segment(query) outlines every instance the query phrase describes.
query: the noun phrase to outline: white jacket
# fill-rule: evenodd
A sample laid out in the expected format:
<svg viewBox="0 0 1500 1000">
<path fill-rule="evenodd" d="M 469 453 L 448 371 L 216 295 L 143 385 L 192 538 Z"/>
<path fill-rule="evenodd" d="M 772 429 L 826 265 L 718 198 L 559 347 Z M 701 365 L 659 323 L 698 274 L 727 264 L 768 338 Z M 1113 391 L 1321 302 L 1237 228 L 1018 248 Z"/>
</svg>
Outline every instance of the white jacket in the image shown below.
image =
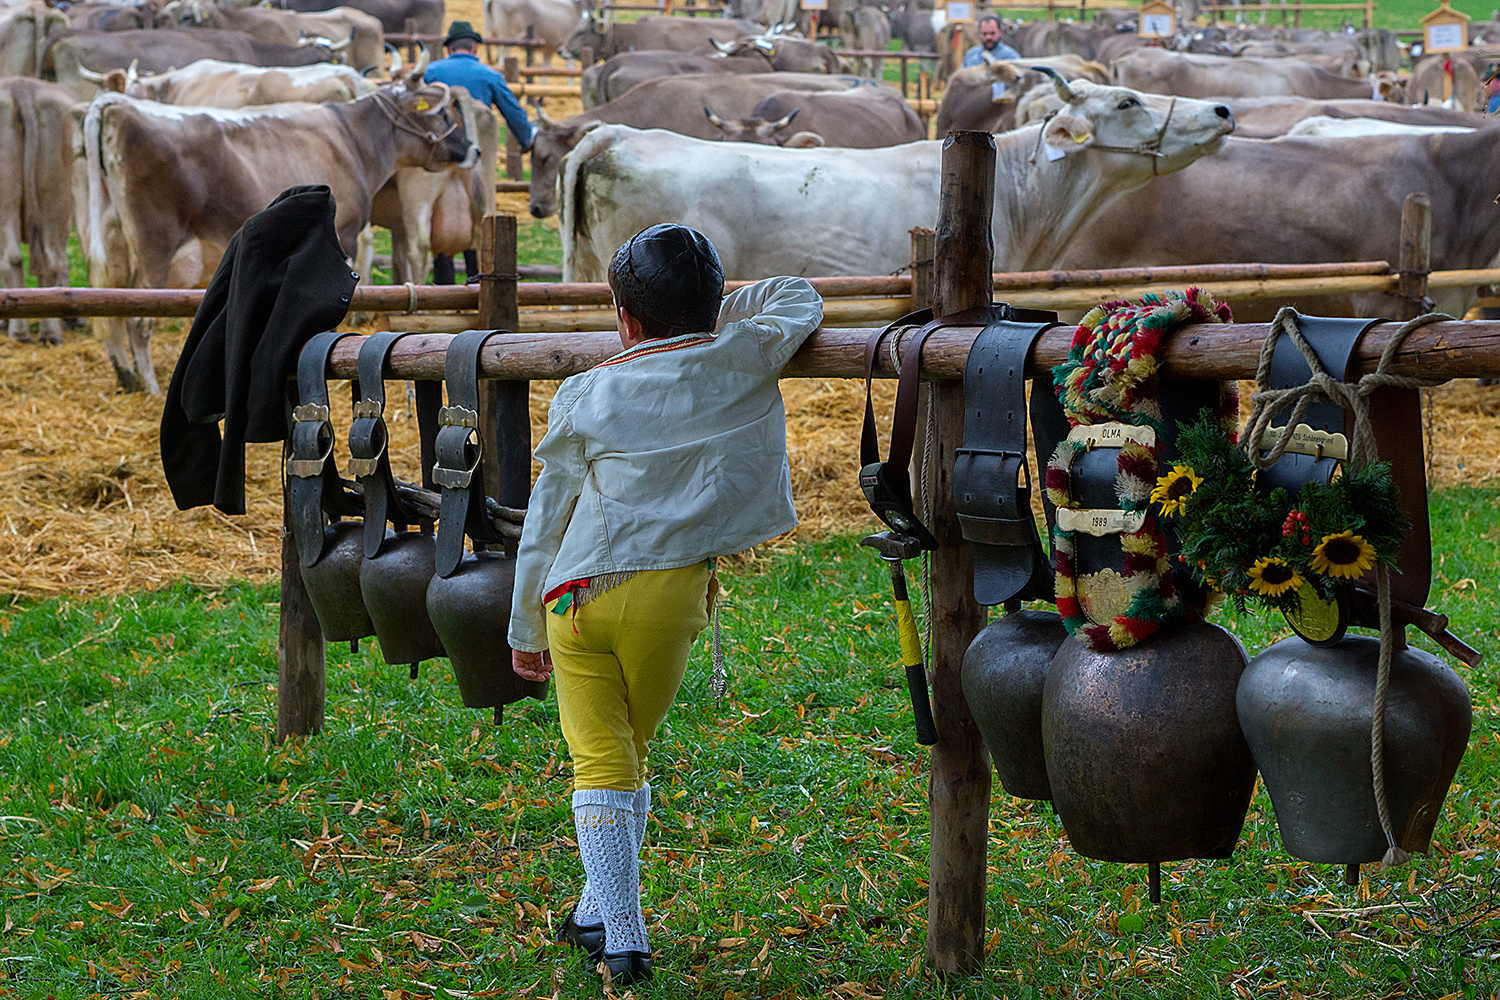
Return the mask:
<svg viewBox="0 0 1500 1000">
<path fill-rule="evenodd" d="M 778 384 L 780 370 L 822 320 L 822 299 L 804 279 L 780 276 L 738 290 L 724 299 L 715 335 L 697 334 L 647 341 L 561 383 L 550 407 L 548 430 L 535 452 L 543 467 L 529 500 L 518 556 L 508 642 L 515 650 L 537 652 L 548 647 L 542 595 L 568 582 L 609 574 L 683 567 L 754 546 L 793 528 L 797 522 L 790 489 L 784 407 Z"/>
</svg>

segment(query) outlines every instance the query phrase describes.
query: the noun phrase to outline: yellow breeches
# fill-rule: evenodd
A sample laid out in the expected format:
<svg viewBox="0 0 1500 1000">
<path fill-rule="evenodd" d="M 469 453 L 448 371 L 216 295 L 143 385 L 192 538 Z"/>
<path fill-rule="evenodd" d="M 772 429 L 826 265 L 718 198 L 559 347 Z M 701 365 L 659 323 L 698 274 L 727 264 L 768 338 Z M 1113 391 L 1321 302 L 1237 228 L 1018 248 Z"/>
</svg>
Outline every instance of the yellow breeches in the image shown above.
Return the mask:
<svg viewBox="0 0 1500 1000">
<path fill-rule="evenodd" d="M 641 572 L 580 607 L 553 615 L 554 602 L 548 602 L 547 626 L 561 725 L 574 764 L 574 788 L 635 791 L 647 781 L 647 744 L 666 715 L 681 684 L 693 642 L 709 621 L 711 564 L 707 562 L 678 569 Z"/>
</svg>

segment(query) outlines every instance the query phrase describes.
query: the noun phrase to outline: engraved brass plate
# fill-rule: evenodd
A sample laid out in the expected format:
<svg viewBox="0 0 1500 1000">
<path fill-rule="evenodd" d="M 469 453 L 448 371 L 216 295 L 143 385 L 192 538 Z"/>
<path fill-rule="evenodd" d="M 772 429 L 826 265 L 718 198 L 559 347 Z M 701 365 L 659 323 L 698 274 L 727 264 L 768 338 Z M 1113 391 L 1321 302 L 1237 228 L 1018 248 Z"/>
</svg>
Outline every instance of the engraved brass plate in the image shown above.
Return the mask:
<svg viewBox="0 0 1500 1000">
<path fill-rule="evenodd" d="M 330 420 L 330 410 L 328 406 L 319 404 L 301 404 L 293 408 L 292 415 L 295 422 L 316 422 L 325 423 Z"/>
<path fill-rule="evenodd" d="M 1341 433 L 1334 433 L 1315 429 L 1305 424 L 1298 424 L 1285 451 L 1293 453 L 1312 456 L 1319 459 L 1332 458 L 1343 461 L 1348 459 L 1348 439 Z M 1260 446 L 1263 451 L 1273 450 L 1285 427 L 1268 427 L 1262 435 Z"/>
<path fill-rule="evenodd" d="M 1144 573 L 1128 579 L 1114 569 L 1104 569 L 1081 577 L 1077 582 L 1077 594 L 1080 606 L 1086 616 L 1095 624 L 1108 625 L 1127 612 L 1134 595 L 1146 586 L 1147 577 Z"/>
<path fill-rule="evenodd" d="M 1090 425 L 1077 425 L 1069 432 L 1067 440 L 1074 442 L 1081 442 L 1090 448 L 1098 447 L 1119 448 L 1132 441 L 1149 448 L 1156 446 L 1156 434 L 1154 428 L 1115 422 Z"/>
<path fill-rule="evenodd" d="M 1074 532 L 1081 532 L 1097 537 L 1114 534 L 1132 533 L 1141 530 L 1147 511 L 1127 511 L 1116 509 L 1072 509 L 1058 507 L 1056 511 L 1056 525 L 1059 530 Z"/>
</svg>

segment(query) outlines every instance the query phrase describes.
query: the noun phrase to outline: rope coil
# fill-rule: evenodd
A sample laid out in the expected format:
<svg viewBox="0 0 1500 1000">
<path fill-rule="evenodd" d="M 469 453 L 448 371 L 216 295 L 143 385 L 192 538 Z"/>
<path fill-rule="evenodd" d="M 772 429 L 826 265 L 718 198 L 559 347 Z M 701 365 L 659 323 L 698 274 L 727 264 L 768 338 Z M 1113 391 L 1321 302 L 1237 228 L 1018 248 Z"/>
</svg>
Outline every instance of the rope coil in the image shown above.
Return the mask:
<svg viewBox="0 0 1500 1000">
<path fill-rule="evenodd" d="M 1426 324 L 1453 319 L 1444 313 L 1430 312 L 1404 323 L 1389 339 L 1374 370 L 1353 383 L 1333 379 L 1301 332 L 1294 307 L 1283 307 L 1277 314 L 1262 345 L 1256 379 L 1258 385 L 1270 384 L 1272 358 L 1277 341 L 1284 335 L 1297 347 L 1312 374 L 1307 384 L 1284 389 L 1258 389 L 1252 396 L 1253 409 L 1241 444 L 1254 468 L 1266 469 L 1283 457 L 1310 403 L 1327 400 L 1353 412 L 1355 419 L 1349 459 L 1358 469 L 1378 459 L 1377 446 L 1370 424 L 1370 396 L 1381 387 L 1427 388 L 1444 382 L 1392 374 L 1386 370 L 1409 335 Z M 1396 844 L 1387 796 L 1384 755 L 1385 714 L 1395 638 L 1387 564 L 1380 562 L 1376 567 L 1380 644 L 1371 726 L 1371 762 L 1377 813 L 1389 848 L 1381 862 L 1382 871 L 1407 862 L 1410 855 Z M 1275 417 L 1290 407 L 1291 412 L 1270 451 L 1262 454 L 1259 444 Z"/>
</svg>

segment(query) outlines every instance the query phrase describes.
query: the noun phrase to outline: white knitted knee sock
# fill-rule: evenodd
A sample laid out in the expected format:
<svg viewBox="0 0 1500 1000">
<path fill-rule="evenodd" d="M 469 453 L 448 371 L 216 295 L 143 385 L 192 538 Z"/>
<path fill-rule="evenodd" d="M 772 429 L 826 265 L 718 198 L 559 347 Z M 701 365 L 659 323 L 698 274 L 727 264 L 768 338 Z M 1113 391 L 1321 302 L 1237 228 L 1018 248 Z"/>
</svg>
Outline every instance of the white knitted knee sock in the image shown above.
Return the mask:
<svg viewBox="0 0 1500 1000">
<path fill-rule="evenodd" d="M 652 786 L 648 783 L 634 793 L 631 830 L 638 857 L 644 844 L 649 815 L 652 790 Z"/>
<path fill-rule="evenodd" d="M 601 918 L 605 928 L 605 951 L 614 954 L 629 951 L 650 952 L 640 904 L 639 857 L 633 830 L 635 793 L 610 790 L 576 790 L 573 796 L 573 809 L 580 853 L 587 877 L 585 896 L 592 896 L 592 900 L 581 900 L 579 910 L 582 916 L 585 901 L 593 902 L 597 911 L 596 921 Z"/>
<path fill-rule="evenodd" d="M 637 855 L 639 856 L 644 843 L 651 802 L 652 786 L 648 783 L 633 794 L 630 828 Z M 601 904 L 591 881 L 586 880 L 574 916 L 575 922 L 581 926 L 595 926 L 601 922 L 600 914 Z M 577 822 L 575 814 L 575 827 Z"/>
</svg>

